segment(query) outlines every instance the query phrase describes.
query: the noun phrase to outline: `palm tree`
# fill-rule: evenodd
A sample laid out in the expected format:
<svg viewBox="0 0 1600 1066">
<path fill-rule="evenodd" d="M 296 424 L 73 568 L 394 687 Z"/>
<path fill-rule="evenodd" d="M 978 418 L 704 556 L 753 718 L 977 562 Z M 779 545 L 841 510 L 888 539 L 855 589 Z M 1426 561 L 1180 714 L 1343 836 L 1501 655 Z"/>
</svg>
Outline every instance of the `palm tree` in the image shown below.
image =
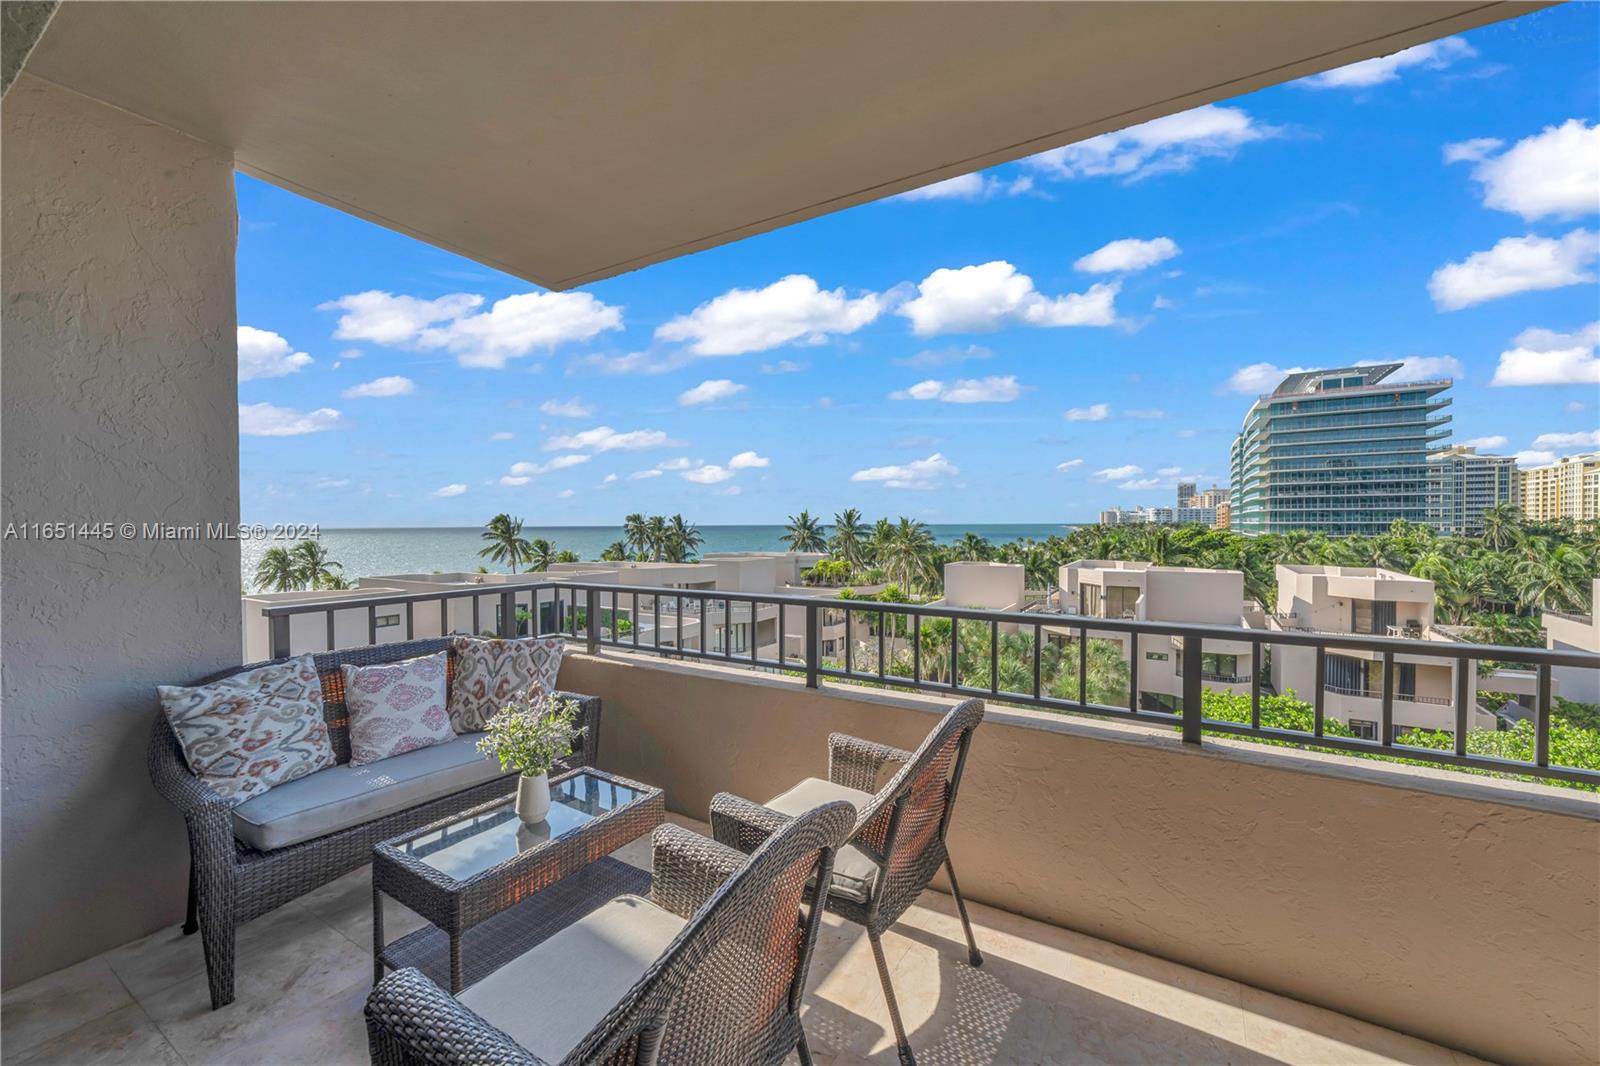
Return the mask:
<svg viewBox="0 0 1600 1066">
<path fill-rule="evenodd" d="M 297 583 L 303 587 L 316 589 L 327 588 L 329 580 L 336 576 L 336 572 L 342 570 L 342 566 L 330 558 L 325 548 L 316 540 L 307 539 L 296 544 L 290 553 L 294 566 Z"/>
<path fill-rule="evenodd" d="M 987 539 L 969 530 L 951 547 L 956 560 L 969 561 L 988 561 L 994 558 L 994 548 Z"/>
<path fill-rule="evenodd" d="M 786 544 L 790 552 L 818 552 L 826 550 L 821 524 L 817 519 L 810 515 L 808 510 L 802 510 L 798 516 L 790 516 L 785 535 L 780 538 L 780 542 Z"/>
<path fill-rule="evenodd" d="M 298 583 L 298 569 L 288 548 L 279 546 L 270 548 L 265 552 L 258 564 L 255 575 L 255 583 L 259 591 L 283 592 L 295 590 Z"/>
<path fill-rule="evenodd" d="M 682 563 L 692 561 L 703 544 L 704 538 L 697 527 L 685 521 L 681 514 L 674 514 L 668 522 L 666 534 L 666 554 L 669 561 Z"/>
<path fill-rule="evenodd" d="M 544 538 L 537 538 L 529 542 L 524 558 L 528 565 L 529 572 L 543 572 L 548 570 L 550 565 L 557 560 L 556 547 L 548 540 Z"/>
<path fill-rule="evenodd" d="M 662 516 L 654 515 L 646 519 L 645 528 L 646 547 L 651 561 L 659 562 L 664 560 L 668 538 L 668 527 L 666 519 Z"/>
<path fill-rule="evenodd" d="M 1159 566 L 1173 566 L 1185 564 L 1191 557 L 1186 545 L 1178 539 L 1171 527 L 1158 525 L 1149 527 L 1141 532 L 1135 543 L 1135 550 L 1143 560 Z"/>
<path fill-rule="evenodd" d="M 1521 514 L 1516 505 L 1508 501 L 1504 501 L 1487 509 L 1482 515 L 1482 540 L 1485 546 L 1496 551 L 1501 551 L 1516 544 L 1522 538 L 1523 530 Z"/>
<path fill-rule="evenodd" d="M 626 561 L 629 557 L 628 546 L 621 540 L 614 542 L 602 551 L 599 558 L 603 561 L 619 562 Z"/>
<path fill-rule="evenodd" d="M 523 520 L 502 513 L 495 516 L 486 526 L 480 538 L 490 543 L 479 551 L 479 555 L 508 565 L 512 574 L 516 574 L 518 566 L 527 560 L 530 549 L 529 541 L 522 537 Z"/>
<path fill-rule="evenodd" d="M 1538 608 L 1548 610 L 1564 610 L 1581 608 L 1585 601 L 1590 574 L 1590 566 L 1581 549 L 1569 544 L 1558 544 L 1547 552 L 1539 551 L 1532 552 L 1514 568 L 1514 575 L 1519 586 L 1521 603 L 1524 608 Z"/>
<path fill-rule="evenodd" d="M 637 558 L 644 558 L 649 545 L 647 522 L 643 515 L 638 513 L 634 513 L 626 516 L 624 520 L 624 540 L 628 550 Z"/>
<path fill-rule="evenodd" d="M 830 548 L 834 556 L 849 564 L 852 571 L 860 569 L 865 561 L 865 546 L 863 542 L 862 516 L 858 509 L 850 508 L 835 514 Z"/>
<path fill-rule="evenodd" d="M 932 535 L 923 523 L 902 516 L 882 549 L 879 561 L 889 580 L 910 587 L 921 587 L 927 582 L 930 568 L 929 564 L 935 545 Z"/>
</svg>

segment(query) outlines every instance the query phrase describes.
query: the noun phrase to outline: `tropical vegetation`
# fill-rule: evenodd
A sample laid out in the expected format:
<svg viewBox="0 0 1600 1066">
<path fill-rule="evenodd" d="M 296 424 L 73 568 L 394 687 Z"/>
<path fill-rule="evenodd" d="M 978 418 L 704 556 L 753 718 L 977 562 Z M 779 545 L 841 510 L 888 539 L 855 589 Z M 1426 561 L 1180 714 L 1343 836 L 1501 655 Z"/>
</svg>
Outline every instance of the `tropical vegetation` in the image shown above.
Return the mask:
<svg viewBox="0 0 1600 1066">
<path fill-rule="evenodd" d="M 342 565 L 330 557 L 325 547 L 319 541 L 307 539 L 289 547 L 277 546 L 267 549 L 258 563 L 254 579 L 257 590 L 264 592 L 281 592 L 314 589 L 344 589 L 350 586 L 342 574 Z"/>
<path fill-rule="evenodd" d="M 518 566 L 529 561 L 532 550 L 530 542 L 522 536 L 523 520 L 501 512 L 486 524 L 480 538 L 488 543 L 478 552 L 479 556 L 507 565 L 512 574 L 518 573 Z"/>
<path fill-rule="evenodd" d="M 1593 580 L 1600 575 L 1600 531 L 1566 522 L 1526 524 L 1514 506 L 1505 503 L 1487 512 L 1480 536 L 1445 536 L 1422 524 L 1397 521 L 1382 535 L 1337 537 L 1303 531 L 1247 537 L 1232 531 L 1195 526 L 1082 526 L 1038 542 L 1030 538 L 997 545 L 971 531 L 954 543 L 938 544 L 925 525 L 911 518 L 881 519 L 869 525 L 854 508 L 837 514 L 830 532 L 804 511 L 791 520 L 783 543 L 824 543 L 831 563 L 848 565 L 847 578 L 834 565 L 816 576 L 819 584 L 896 582 L 914 594 L 936 596 L 941 590 L 944 564 L 954 561 L 998 561 L 1023 565 L 1029 587 L 1046 590 L 1056 583 L 1059 566 L 1081 559 L 1139 560 L 1162 565 L 1189 565 L 1242 571 L 1247 596 L 1269 607 L 1275 600 L 1276 563 L 1325 564 L 1389 568 L 1434 581 L 1437 622 L 1465 627 L 1463 634 L 1479 641 L 1528 646 L 1542 643 L 1537 617 L 1541 610 L 1588 612 Z"/>
</svg>

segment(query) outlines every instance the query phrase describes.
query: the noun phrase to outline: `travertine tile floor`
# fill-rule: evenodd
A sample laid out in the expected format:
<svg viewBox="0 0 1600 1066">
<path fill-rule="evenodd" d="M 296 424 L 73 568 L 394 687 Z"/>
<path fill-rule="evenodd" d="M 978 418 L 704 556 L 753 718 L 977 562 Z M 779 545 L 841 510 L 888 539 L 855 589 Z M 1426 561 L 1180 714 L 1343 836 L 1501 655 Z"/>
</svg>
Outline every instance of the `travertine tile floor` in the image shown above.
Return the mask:
<svg viewBox="0 0 1600 1066">
<path fill-rule="evenodd" d="M 952 899 L 930 891 L 884 941 L 896 988 L 918 1061 L 926 1066 L 1110 1063 L 1469 1063 L 1477 1060 L 1404 1035 L 1097 940 L 980 905 L 971 909 L 985 966 L 970 968 Z M 364 868 L 253 922 L 240 931 L 236 1003 L 210 1012 L 199 939 L 167 929 L 11 991 L 0 1006 L 0 1052 L 8 1066 L 47 1064 L 360 1064 L 368 1061 L 362 1006 L 371 984 L 371 878 Z M 861 930 L 828 916 L 814 961 L 805 1021 L 818 1066 L 897 1062 L 871 951 Z M 419 920 L 391 903 L 384 922 L 391 938 L 416 927 Z M 619 854 L 648 868 L 647 839 Z"/>
</svg>

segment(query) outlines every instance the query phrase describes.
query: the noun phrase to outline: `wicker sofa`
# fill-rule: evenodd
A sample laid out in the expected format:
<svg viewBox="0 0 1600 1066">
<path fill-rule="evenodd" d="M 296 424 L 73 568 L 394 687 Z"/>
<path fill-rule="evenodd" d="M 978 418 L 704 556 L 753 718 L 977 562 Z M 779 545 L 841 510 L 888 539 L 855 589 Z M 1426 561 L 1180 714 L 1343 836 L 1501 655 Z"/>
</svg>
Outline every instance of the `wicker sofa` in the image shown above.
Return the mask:
<svg viewBox="0 0 1600 1066">
<path fill-rule="evenodd" d="M 191 861 L 185 934 L 201 933 L 213 1010 L 234 999 L 235 928 L 370 861 L 375 843 L 509 793 L 513 776 L 475 752 L 476 734 L 360 767 L 349 766 L 350 745 L 341 666 L 385 663 L 450 650 L 449 638 L 433 638 L 322 654 L 315 657 L 336 764 L 235 806 L 200 781 L 188 767 L 177 738 L 163 713 L 156 713 L 149 750 L 149 769 L 155 788 L 185 816 Z M 580 704 L 584 733 L 565 767 L 596 764 L 601 708 L 599 697 L 562 693 Z M 196 681 L 207 684 L 254 666 L 239 666 Z"/>
</svg>

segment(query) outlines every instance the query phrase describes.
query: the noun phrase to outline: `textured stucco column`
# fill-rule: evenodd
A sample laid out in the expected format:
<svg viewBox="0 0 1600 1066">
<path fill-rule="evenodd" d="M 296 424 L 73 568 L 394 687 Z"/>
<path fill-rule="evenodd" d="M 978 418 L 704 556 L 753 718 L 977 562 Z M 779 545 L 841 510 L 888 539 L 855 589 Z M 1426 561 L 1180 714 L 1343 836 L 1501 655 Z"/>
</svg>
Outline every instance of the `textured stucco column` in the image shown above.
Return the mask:
<svg viewBox="0 0 1600 1066">
<path fill-rule="evenodd" d="M 23 74 L 4 97 L 0 199 L 3 203 L 3 417 L 0 421 L 0 505 L 6 525 L 40 522 L 237 522 L 239 512 L 234 267 L 236 220 L 231 154 Z M 236 543 L 117 537 L 110 539 L 6 539 L 0 546 L 0 635 L 3 639 L 3 977 L 7 988 L 180 919 L 188 871 L 181 820 L 152 790 L 144 764 L 156 683 L 185 681 L 239 658 L 239 555 Z"/>
</svg>

